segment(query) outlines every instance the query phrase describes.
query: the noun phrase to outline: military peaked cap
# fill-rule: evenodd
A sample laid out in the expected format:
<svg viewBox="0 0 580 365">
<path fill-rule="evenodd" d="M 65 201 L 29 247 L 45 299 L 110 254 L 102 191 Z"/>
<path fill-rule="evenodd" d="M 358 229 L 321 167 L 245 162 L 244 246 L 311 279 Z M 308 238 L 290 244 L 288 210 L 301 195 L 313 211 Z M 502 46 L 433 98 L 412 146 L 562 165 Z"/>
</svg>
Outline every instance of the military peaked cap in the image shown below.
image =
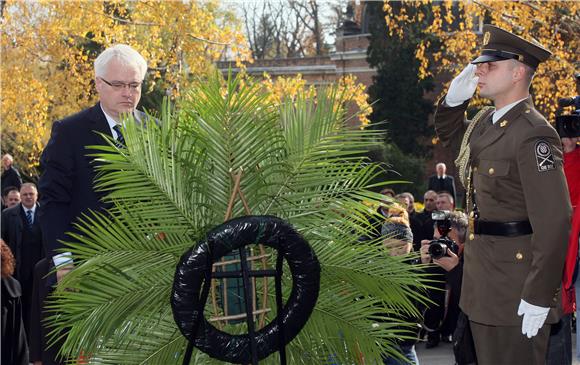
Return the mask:
<svg viewBox="0 0 580 365">
<path fill-rule="evenodd" d="M 549 58 L 551 52 L 545 48 L 536 41 L 528 41 L 518 36 L 496 26 L 485 24 L 483 27 L 483 48 L 479 57 L 478 57 L 470 63 L 474 64 L 513 59 L 517 60 L 535 69 L 542 62 Z"/>
</svg>

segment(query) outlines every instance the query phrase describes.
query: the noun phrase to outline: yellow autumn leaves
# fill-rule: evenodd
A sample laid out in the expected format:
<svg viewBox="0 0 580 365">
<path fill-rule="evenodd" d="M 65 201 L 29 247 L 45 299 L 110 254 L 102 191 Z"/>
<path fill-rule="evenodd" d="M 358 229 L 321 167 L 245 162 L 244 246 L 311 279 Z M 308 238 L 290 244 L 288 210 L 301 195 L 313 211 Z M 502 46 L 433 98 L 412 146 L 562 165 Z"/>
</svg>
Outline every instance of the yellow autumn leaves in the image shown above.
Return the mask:
<svg viewBox="0 0 580 365">
<path fill-rule="evenodd" d="M 250 59 L 250 51 L 239 21 L 232 12 L 221 7 L 217 0 L 203 1 L 77 1 L 53 0 L 15 1 L 6 2 L 2 16 L 1 55 L 1 70 L 2 88 L 0 117 L 2 121 L 2 152 L 12 153 L 20 169 L 27 175 L 35 176 L 41 152 L 48 138 L 52 122 L 83 109 L 96 102 L 97 96 L 94 90 L 92 62 L 101 51 L 114 43 L 127 43 L 137 49 L 148 61 L 149 69 L 146 94 L 156 88 L 173 98 L 179 97 L 190 84 L 194 76 L 205 75 L 213 71 L 213 62 L 224 59 L 235 60 L 238 66 Z M 343 84 L 356 103 L 364 106 L 366 102 L 365 88 L 348 78 Z M 309 89 L 299 76 L 297 79 L 266 80 L 266 87 L 280 83 L 279 90 Z"/>
<path fill-rule="evenodd" d="M 421 42 L 417 48 L 416 55 L 421 64 L 419 74 L 421 78 L 444 73 L 452 75 L 457 75 L 481 48 L 480 27 L 485 21 L 515 33 L 527 39 L 534 39 L 553 52 L 553 56 L 546 62 L 539 65 L 532 87 L 532 91 L 537 108 L 549 119 L 553 121 L 556 111 L 558 98 L 576 95 L 574 75 L 578 70 L 577 65 L 580 46 L 580 2 L 572 1 L 497 1 L 489 0 L 467 1 L 433 1 L 429 0 L 397 2 L 396 7 L 392 1 L 386 0 L 384 6 L 388 28 L 392 35 L 405 36 L 405 24 L 423 20 L 426 12 L 411 11 L 428 6 L 432 12 L 432 20 L 429 26 L 422 30 Z M 441 46 L 435 49 L 429 42 L 432 38 L 439 39 Z"/>
</svg>

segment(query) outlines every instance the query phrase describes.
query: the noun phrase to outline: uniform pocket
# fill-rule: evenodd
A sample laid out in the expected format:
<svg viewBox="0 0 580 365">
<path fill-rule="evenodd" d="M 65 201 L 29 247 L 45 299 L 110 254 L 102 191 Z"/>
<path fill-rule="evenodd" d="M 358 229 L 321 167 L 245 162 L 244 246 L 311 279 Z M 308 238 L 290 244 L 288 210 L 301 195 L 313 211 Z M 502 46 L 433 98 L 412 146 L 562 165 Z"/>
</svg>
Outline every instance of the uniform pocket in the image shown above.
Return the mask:
<svg viewBox="0 0 580 365">
<path fill-rule="evenodd" d="M 495 236 L 491 236 L 493 254 L 492 252 L 491 256 L 492 258 L 498 262 L 521 264 L 528 263 L 532 260 L 531 243 L 531 235 L 526 235 L 522 236 L 512 237 Z"/>
<path fill-rule="evenodd" d="M 493 178 L 494 177 L 502 177 L 508 175 L 509 171 L 510 163 L 506 160 L 480 160 L 480 161 L 477 167 L 477 172 L 482 175 Z"/>
</svg>

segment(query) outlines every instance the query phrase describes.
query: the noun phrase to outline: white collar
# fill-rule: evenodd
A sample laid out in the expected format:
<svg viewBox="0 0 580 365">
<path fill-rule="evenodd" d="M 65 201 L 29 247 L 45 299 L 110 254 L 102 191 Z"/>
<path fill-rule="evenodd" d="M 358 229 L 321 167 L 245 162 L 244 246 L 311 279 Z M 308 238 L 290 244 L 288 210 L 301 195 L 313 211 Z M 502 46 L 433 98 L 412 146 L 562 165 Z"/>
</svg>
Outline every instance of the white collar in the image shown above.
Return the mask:
<svg viewBox="0 0 580 365">
<path fill-rule="evenodd" d="M 525 98 L 518 100 L 503 107 L 495 111 L 492 116 L 492 123 L 494 124 L 510 110 L 516 105 L 521 102 L 527 99 L 529 97 L 525 97 Z"/>
<path fill-rule="evenodd" d="M 442 178 L 445 179 L 446 178 L 446 174 L 444 174 L 440 176 L 438 174 L 437 176 L 438 178 Z"/>
<path fill-rule="evenodd" d="M 114 137 L 116 137 L 116 133 L 112 133 L 114 132 L 114 129 L 113 129 L 116 125 L 120 125 L 120 123 L 119 123 L 112 118 L 111 116 L 106 113 L 102 107 L 103 106 L 99 103 L 101 109 L 108 123 L 111 133 Z"/>
<path fill-rule="evenodd" d="M 25 213 L 30 210 L 31 212 L 32 210 L 32 215 L 34 215 L 36 210 L 36 204 L 31 208 L 26 208 L 21 202 L 21 206 Z"/>
</svg>

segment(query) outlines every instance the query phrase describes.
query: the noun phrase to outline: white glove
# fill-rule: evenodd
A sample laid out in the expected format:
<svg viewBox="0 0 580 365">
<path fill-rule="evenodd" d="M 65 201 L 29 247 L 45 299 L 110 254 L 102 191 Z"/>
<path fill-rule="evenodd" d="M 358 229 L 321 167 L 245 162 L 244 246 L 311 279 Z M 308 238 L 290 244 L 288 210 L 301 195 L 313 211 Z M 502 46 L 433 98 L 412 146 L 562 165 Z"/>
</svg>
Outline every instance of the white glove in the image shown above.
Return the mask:
<svg viewBox="0 0 580 365">
<path fill-rule="evenodd" d="M 479 79 L 475 74 L 476 70 L 476 65 L 472 64 L 468 64 L 460 74 L 453 79 L 449 87 L 445 101 L 448 106 L 453 107 L 457 106 L 469 99 L 474 95 Z"/>
<path fill-rule="evenodd" d="M 542 327 L 547 317 L 550 308 L 536 306 L 526 302 L 522 298 L 518 310 L 518 316 L 523 315 L 522 330 L 522 334 L 527 335 L 528 338 L 531 338 L 537 334 L 539 329 Z"/>
</svg>

